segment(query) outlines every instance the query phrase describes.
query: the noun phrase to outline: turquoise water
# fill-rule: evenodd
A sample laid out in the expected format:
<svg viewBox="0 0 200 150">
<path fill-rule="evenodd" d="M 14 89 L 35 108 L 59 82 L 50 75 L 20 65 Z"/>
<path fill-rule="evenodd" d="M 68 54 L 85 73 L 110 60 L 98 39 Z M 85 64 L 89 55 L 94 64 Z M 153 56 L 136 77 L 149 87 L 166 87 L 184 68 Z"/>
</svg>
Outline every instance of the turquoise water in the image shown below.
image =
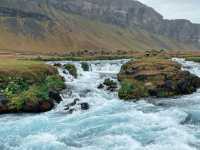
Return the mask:
<svg viewBox="0 0 200 150">
<path fill-rule="evenodd" d="M 62 74 L 62 70 L 58 70 L 66 79 L 67 88 L 73 93 L 64 91 L 62 95 L 65 100 L 53 110 L 49 112 L 35 115 L 30 114 L 10 115 L 6 115 L 0 116 L 0 150 L 95 150 L 180 150 L 196 150 L 200 149 L 200 91 L 190 95 L 166 99 L 150 99 L 155 102 L 152 104 L 142 100 L 136 103 L 131 103 L 122 101 L 117 98 L 117 93 L 110 93 L 106 91 L 97 89 L 98 84 L 108 77 L 112 78 L 116 80 L 116 75 L 119 71 L 121 66 L 127 60 L 121 60 L 117 61 L 96 61 L 90 62 L 90 72 L 85 72 L 81 69 L 79 61 L 74 64 L 78 67 L 79 78 L 75 79 L 69 75 Z M 64 111 L 64 105 L 72 101 L 75 98 L 80 98 L 82 102 L 88 102 L 91 108 L 87 111 L 79 110 L 70 115 Z M 188 70 L 200 76 L 200 65 L 192 62 L 185 62 L 184 60 L 178 59 L 177 61 L 183 64 L 184 69 Z M 61 62 L 64 63 L 72 63 L 70 62 Z"/>
</svg>

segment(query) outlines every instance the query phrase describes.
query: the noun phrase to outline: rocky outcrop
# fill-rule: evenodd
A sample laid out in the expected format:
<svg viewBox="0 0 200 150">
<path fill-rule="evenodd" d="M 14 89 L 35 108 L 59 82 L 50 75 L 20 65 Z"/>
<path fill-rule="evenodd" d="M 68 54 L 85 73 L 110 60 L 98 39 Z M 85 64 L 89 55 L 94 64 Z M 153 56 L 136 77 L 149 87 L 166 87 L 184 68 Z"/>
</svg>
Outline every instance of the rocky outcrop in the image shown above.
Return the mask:
<svg viewBox="0 0 200 150">
<path fill-rule="evenodd" d="M 139 60 L 135 61 L 131 61 L 126 64 L 122 66 L 120 73 L 118 74 L 118 78 L 122 85 L 120 90 L 119 91 L 119 97 L 122 99 L 138 99 L 144 97 L 168 97 L 172 96 L 190 94 L 196 91 L 200 86 L 200 78 L 192 74 L 187 71 L 182 71 L 180 65 L 173 61 L 164 59 L 154 58 L 150 57 L 152 58 L 146 58 Z"/>
<path fill-rule="evenodd" d="M 51 18 L 45 15 L 38 13 L 31 12 L 27 12 L 20 10 L 12 8 L 13 9 L 5 7 L 0 7 L 0 16 L 7 17 L 17 17 L 26 18 L 30 18 L 35 19 L 41 21 L 50 21 L 51 19 Z"/>
<path fill-rule="evenodd" d="M 147 6 L 137 1 L 129 0 L 100 0 L 102 1 L 94 0 L 70 0 L 66 1 L 60 0 L 59 1 L 50 2 L 55 5 L 55 7 L 67 12 L 78 14 L 82 16 L 87 17 L 91 19 L 97 19 L 102 21 L 108 23 L 125 27 L 129 27 L 133 28 L 137 26 L 141 27 L 149 32 L 153 32 L 154 33 L 163 35 L 181 41 L 196 42 L 194 43 L 199 44 L 200 36 L 200 24 L 194 24 L 187 20 L 182 19 L 172 20 L 167 20 L 163 19 L 163 16 L 150 7 Z"/>
</svg>

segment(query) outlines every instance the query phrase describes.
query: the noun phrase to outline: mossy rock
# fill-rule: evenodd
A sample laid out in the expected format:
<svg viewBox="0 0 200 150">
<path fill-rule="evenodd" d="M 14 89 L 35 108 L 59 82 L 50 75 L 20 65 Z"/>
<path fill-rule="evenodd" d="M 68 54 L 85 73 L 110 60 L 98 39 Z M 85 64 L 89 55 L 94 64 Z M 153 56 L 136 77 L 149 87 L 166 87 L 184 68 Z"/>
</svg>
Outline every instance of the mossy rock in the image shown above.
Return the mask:
<svg viewBox="0 0 200 150">
<path fill-rule="evenodd" d="M 77 70 L 75 66 L 76 65 L 70 64 L 65 64 L 64 67 L 67 71 L 68 69 L 69 75 L 70 73 L 73 77 L 77 78 L 78 77 Z"/>
<path fill-rule="evenodd" d="M 121 99 L 138 99 L 144 97 L 168 97 L 172 96 L 190 94 L 196 91 L 200 86 L 200 78 L 186 71 L 182 71 L 181 69 L 181 65 L 173 61 L 156 57 L 146 57 L 148 58 L 143 58 L 135 61 L 131 61 L 123 65 L 119 74 L 118 75 L 118 79 L 121 83 L 121 89 L 119 90 L 119 94 L 118 94 Z"/>
<path fill-rule="evenodd" d="M 42 112 L 47 111 L 53 108 L 54 104 L 54 100 L 49 93 L 50 91 L 54 91 L 58 93 L 65 88 L 65 84 L 63 78 L 59 76 L 58 71 L 52 66 L 41 63 L 28 61 L 12 60 L 7 63 L 9 64 L 4 64 L 0 63 L 0 75 L 1 85 L 0 83 L 1 94 L 6 97 L 7 101 L 6 103 L 0 103 L 0 114 L 5 113 L 9 113 L 16 112 L 14 113 L 23 112 Z"/>
<path fill-rule="evenodd" d="M 112 81 L 109 77 L 108 79 L 105 79 L 103 83 L 104 85 L 109 86 L 117 86 L 117 84 L 113 79 Z"/>
<path fill-rule="evenodd" d="M 81 66 L 84 71 L 89 71 L 90 68 L 88 63 L 87 62 L 83 62 L 82 61 Z"/>
</svg>

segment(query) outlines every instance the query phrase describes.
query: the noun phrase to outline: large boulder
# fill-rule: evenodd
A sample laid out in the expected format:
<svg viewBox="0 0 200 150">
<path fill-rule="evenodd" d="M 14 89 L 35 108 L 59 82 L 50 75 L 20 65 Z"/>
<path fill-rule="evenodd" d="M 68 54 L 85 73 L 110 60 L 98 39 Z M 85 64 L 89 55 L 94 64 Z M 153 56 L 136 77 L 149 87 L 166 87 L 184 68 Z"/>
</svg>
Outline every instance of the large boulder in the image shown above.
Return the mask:
<svg viewBox="0 0 200 150">
<path fill-rule="evenodd" d="M 157 97 L 167 97 L 179 95 L 190 94 L 196 91 L 200 86 L 200 78 L 194 75 L 187 71 L 182 71 L 181 69 L 181 65 L 177 63 L 170 60 L 153 57 L 149 57 L 147 58 L 143 58 L 139 60 L 135 61 L 131 61 L 123 65 L 119 74 L 118 75 L 118 79 L 121 83 L 121 87 L 118 94 L 121 99 L 139 99 L 139 98 L 152 96 Z"/>
<path fill-rule="evenodd" d="M 50 110 L 54 107 L 54 103 L 53 100 L 47 100 L 43 101 L 40 101 L 36 102 L 28 101 L 24 104 L 22 110 L 21 110 L 22 112 L 35 113 L 45 112 Z"/>
<path fill-rule="evenodd" d="M 62 101 L 62 97 L 61 97 L 59 92 L 55 91 L 50 91 L 49 94 L 49 98 L 53 99 L 54 100 L 58 103 L 60 103 Z"/>
<path fill-rule="evenodd" d="M 7 104 L 8 103 L 8 99 L 2 94 L 0 94 L 0 114 L 8 113 L 9 111 Z"/>
</svg>

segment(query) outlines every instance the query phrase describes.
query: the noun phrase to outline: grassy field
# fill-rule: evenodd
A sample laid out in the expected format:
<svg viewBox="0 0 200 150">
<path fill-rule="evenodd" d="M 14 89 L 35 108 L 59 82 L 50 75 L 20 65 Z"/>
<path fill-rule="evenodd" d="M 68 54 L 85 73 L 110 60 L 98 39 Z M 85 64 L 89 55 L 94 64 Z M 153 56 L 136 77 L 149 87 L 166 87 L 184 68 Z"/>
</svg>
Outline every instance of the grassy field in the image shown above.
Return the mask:
<svg viewBox="0 0 200 150">
<path fill-rule="evenodd" d="M 123 28 L 116 26 L 86 19 L 76 15 L 67 14 L 59 11 L 57 17 L 58 21 L 54 25 L 52 31 L 45 31 L 42 36 L 34 37 L 30 34 L 21 34 L 24 32 L 22 27 L 22 31 L 18 31 L 12 32 L 12 30 L 8 28 L 4 24 L 0 24 L 0 52 L 9 52 L 31 54 L 59 55 L 69 54 L 70 52 L 74 52 L 87 50 L 96 51 L 101 51 L 102 49 L 108 52 L 111 51 L 123 50 L 123 51 L 127 50 L 131 51 L 153 49 L 188 49 L 192 48 L 189 44 L 179 43 L 175 41 L 165 37 L 157 35 L 151 34 L 141 29 L 136 28 L 132 29 L 127 28 Z M 47 28 L 41 22 L 40 26 L 41 30 Z M 10 18 L 4 18 L 0 17 L 2 19 L 5 21 Z M 18 23 L 20 26 L 20 18 Z M 34 34 L 40 34 L 39 32 Z"/>
</svg>

